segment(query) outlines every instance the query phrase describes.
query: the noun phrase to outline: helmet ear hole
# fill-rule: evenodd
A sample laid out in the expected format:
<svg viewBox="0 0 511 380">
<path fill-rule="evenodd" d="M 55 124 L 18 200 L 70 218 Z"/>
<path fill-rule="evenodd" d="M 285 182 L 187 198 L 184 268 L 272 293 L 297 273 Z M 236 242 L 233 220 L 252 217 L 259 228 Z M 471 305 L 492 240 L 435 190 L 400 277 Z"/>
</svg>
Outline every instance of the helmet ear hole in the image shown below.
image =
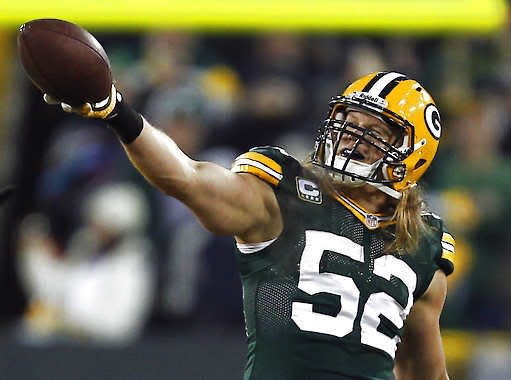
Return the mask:
<svg viewBox="0 0 511 380">
<path fill-rule="evenodd" d="M 426 160 L 424 159 L 419 159 L 416 164 L 415 163 L 414 170 L 415 170 L 419 168 L 425 164 L 426 162 Z"/>
</svg>

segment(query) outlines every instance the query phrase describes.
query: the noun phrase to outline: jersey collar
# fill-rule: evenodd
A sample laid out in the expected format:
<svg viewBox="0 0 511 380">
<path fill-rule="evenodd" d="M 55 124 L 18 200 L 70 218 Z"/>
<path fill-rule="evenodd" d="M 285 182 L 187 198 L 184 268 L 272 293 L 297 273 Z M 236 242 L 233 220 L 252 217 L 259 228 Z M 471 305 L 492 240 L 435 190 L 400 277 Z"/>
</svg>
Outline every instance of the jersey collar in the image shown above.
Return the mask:
<svg viewBox="0 0 511 380">
<path fill-rule="evenodd" d="M 374 214 L 370 213 L 365 210 L 355 202 L 349 198 L 344 195 L 340 194 L 336 192 L 331 192 L 332 196 L 339 202 L 345 206 L 352 214 L 364 224 L 367 228 L 372 230 L 385 227 L 396 223 L 394 219 L 392 215 Z"/>
</svg>

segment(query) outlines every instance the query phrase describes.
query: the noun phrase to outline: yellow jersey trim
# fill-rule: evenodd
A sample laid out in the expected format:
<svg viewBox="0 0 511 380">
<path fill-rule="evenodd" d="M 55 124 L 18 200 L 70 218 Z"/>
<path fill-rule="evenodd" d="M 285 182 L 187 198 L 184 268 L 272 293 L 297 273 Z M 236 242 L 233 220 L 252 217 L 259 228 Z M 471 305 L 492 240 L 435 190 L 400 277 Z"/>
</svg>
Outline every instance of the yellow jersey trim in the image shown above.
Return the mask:
<svg viewBox="0 0 511 380">
<path fill-rule="evenodd" d="M 392 216 L 386 216 L 382 214 L 373 214 L 368 212 L 361 207 L 349 198 L 345 196 L 334 192 L 332 195 L 336 200 L 342 204 L 369 229 L 373 230 L 395 224 L 395 221 Z"/>
<path fill-rule="evenodd" d="M 258 152 L 248 152 L 237 157 L 233 164 L 231 171 L 238 173 L 249 173 L 255 175 L 266 182 L 267 182 L 274 186 L 277 186 L 283 178 L 282 167 L 276 162 L 270 158 Z"/>
</svg>

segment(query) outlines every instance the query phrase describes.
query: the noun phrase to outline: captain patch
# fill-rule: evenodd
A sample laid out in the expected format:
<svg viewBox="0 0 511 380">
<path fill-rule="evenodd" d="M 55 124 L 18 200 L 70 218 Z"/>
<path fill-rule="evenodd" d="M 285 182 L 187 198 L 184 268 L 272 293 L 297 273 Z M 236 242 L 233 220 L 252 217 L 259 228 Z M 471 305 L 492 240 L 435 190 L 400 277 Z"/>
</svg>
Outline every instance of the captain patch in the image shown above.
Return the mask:
<svg viewBox="0 0 511 380">
<path fill-rule="evenodd" d="M 296 183 L 297 191 L 299 198 L 305 201 L 310 202 L 316 204 L 322 204 L 322 194 L 318 185 L 313 182 L 300 177 L 296 177 Z"/>
</svg>

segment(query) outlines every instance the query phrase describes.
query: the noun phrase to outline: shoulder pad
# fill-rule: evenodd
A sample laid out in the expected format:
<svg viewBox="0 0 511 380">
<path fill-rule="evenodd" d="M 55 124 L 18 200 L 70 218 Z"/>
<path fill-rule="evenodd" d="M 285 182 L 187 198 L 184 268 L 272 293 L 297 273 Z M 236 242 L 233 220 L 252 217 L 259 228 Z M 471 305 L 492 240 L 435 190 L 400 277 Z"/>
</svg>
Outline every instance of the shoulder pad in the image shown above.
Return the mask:
<svg viewBox="0 0 511 380">
<path fill-rule="evenodd" d="M 455 241 L 453 236 L 449 233 L 440 217 L 433 213 L 427 212 L 422 215 L 426 222 L 431 227 L 435 239 L 440 239 L 440 249 L 435 255 L 434 259 L 439 268 L 443 270 L 448 275 L 454 271 L 455 257 Z"/>
<path fill-rule="evenodd" d="M 274 187 L 278 187 L 284 177 L 287 168 L 291 166 L 300 166 L 297 160 L 291 156 L 281 148 L 270 146 L 264 146 L 262 147 L 256 147 L 241 155 L 236 158 L 232 166 L 231 171 L 238 173 L 248 173 L 253 174 Z"/>
</svg>

